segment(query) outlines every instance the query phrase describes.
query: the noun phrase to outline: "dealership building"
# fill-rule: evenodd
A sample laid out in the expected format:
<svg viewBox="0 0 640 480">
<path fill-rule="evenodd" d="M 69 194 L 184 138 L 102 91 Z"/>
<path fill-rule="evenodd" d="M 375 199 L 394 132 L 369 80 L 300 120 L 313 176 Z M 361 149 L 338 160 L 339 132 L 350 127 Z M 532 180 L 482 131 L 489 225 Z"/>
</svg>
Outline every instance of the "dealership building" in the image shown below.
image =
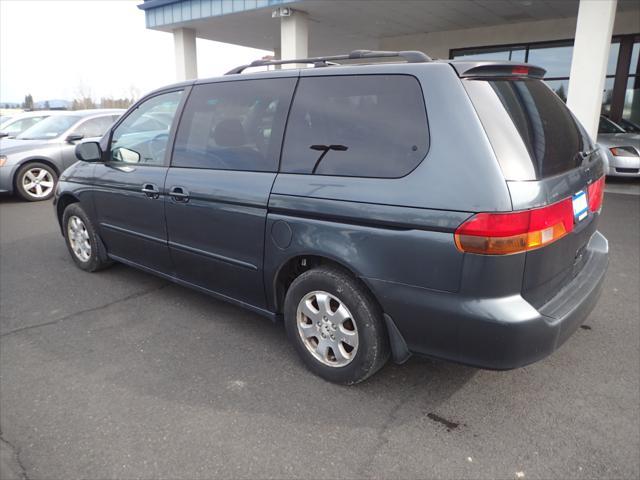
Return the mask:
<svg viewBox="0 0 640 480">
<path fill-rule="evenodd" d="M 197 78 L 196 37 L 272 51 L 276 58 L 290 59 L 344 53 L 358 49 L 383 50 L 421 50 L 433 58 L 457 58 L 518 61 L 539 65 L 547 70 L 546 81 L 567 103 L 592 135 L 596 134 L 600 112 L 617 121 L 623 118 L 640 124 L 640 2 L 632 0 L 370 0 L 146 0 L 138 7 L 145 11 L 147 28 L 169 32 L 174 36 L 177 79 Z"/>
</svg>

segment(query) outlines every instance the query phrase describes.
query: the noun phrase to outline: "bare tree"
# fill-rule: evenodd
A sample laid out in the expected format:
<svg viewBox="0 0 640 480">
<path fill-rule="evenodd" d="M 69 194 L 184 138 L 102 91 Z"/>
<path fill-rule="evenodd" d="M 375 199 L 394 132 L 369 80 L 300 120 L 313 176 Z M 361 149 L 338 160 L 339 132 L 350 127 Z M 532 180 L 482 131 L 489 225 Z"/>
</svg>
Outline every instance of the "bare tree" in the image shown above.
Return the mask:
<svg viewBox="0 0 640 480">
<path fill-rule="evenodd" d="M 92 93 L 90 88 L 81 80 L 80 80 L 76 88 L 75 97 L 72 104 L 72 109 L 74 110 L 95 108 L 96 106 L 92 98 Z"/>
</svg>

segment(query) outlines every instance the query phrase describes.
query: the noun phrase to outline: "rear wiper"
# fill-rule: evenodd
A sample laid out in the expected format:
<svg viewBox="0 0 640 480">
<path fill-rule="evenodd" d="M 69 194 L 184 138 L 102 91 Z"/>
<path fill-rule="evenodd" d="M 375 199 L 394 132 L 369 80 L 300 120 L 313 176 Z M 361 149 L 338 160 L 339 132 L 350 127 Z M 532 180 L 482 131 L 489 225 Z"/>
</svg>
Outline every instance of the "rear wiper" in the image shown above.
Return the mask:
<svg viewBox="0 0 640 480">
<path fill-rule="evenodd" d="M 337 151 L 347 151 L 348 147 L 344 145 L 337 144 L 327 145 L 316 144 L 309 146 L 310 149 L 318 151 L 322 151 L 322 153 L 319 157 L 315 163 L 313 168 L 311 174 L 315 174 L 316 171 L 320 163 L 326 155 L 330 150 Z"/>
</svg>

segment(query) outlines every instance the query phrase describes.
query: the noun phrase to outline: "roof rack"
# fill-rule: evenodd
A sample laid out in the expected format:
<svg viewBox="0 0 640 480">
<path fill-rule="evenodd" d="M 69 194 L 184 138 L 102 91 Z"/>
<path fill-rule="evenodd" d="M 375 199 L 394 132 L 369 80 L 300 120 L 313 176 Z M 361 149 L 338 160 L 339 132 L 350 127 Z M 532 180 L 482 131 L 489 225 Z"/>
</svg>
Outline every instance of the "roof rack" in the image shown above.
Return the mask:
<svg viewBox="0 0 640 480">
<path fill-rule="evenodd" d="M 239 66 L 229 71 L 225 75 L 241 74 L 247 68 L 275 65 L 292 64 L 312 64 L 316 67 L 324 67 L 337 64 L 332 62 L 338 60 L 346 60 L 367 59 L 397 57 L 405 59 L 407 63 L 420 63 L 433 61 L 430 57 L 419 51 L 382 51 L 360 50 L 355 50 L 347 54 L 329 56 L 298 59 L 282 60 L 256 60 L 248 64 Z"/>
</svg>

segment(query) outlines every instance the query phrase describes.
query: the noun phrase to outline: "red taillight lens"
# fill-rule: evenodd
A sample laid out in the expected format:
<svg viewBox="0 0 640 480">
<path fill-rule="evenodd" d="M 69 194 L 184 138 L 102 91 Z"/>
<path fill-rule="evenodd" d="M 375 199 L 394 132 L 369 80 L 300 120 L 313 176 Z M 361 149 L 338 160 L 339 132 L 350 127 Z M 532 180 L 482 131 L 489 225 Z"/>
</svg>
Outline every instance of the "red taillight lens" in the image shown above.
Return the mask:
<svg viewBox="0 0 640 480">
<path fill-rule="evenodd" d="M 596 212 L 601 210 L 603 201 L 605 181 L 605 177 L 603 175 L 602 177 L 588 186 L 588 198 L 589 210 L 592 212 Z"/>
<path fill-rule="evenodd" d="M 461 225 L 455 232 L 455 240 L 457 248 L 464 252 L 493 255 L 517 253 L 541 247 L 557 240 L 573 230 L 574 222 L 572 199 L 568 198 L 557 203 L 542 208 L 524 211 L 505 213 L 479 213 Z"/>
</svg>

